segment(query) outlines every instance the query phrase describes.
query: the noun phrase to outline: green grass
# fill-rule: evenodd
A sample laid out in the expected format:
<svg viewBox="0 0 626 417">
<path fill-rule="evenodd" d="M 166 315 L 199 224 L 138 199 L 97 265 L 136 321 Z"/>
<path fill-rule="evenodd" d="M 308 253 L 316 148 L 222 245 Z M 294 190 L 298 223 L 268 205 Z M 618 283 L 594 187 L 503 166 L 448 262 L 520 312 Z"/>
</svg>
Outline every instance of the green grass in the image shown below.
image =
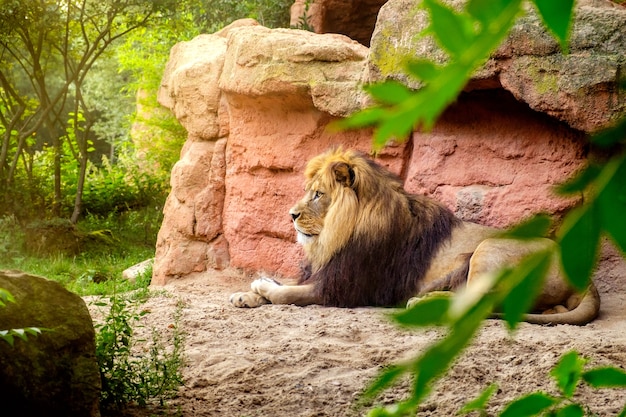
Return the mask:
<svg viewBox="0 0 626 417">
<path fill-rule="evenodd" d="M 58 254 L 50 257 L 31 257 L 15 258 L 9 261 L 0 259 L 0 269 L 15 269 L 41 276 L 57 281 L 69 290 L 82 296 L 89 295 L 106 295 L 114 293 L 114 286 L 117 292 L 125 292 L 149 286 L 151 276 L 145 274 L 133 282 L 122 278 L 122 271 L 137 263 L 154 256 L 154 250 L 148 250 L 140 247 L 138 250 L 126 256 L 113 255 L 85 256 L 70 257 Z"/>
<path fill-rule="evenodd" d="M 151 269 L 132 282 L 122 278 L 122 272 L 129 267 L 150 258 L 154 257 L 156 237 L 161 218 L 158 209 L 142 209 L 144 210 L 117 214 L 111 214 L 105 218 L 88 217 L 77 224 L 77 233 L 85 237 L 85 243 L 78 254 L 56 253 L 34 255 L 27 250 L 29 244 L 27 240 L 26 225 L 21 225 L 12 217 L 0 218 L 0 269 L 14 269 L 42 276 L 57 281 L 71 291 L 83 296 L 88 295 L 107 295 L 116 292 L 120 293 L 148 287 L 151 277 Z"/>
</svg>

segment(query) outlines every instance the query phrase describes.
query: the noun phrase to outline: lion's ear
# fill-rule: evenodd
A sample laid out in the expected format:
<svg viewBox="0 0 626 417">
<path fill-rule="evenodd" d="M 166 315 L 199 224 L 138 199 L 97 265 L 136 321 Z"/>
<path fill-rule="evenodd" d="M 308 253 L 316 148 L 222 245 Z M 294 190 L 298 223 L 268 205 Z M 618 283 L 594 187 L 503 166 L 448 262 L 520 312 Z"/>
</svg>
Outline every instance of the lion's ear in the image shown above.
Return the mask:
<svg viewBox="0 0 626 417">
<path fill-rule="evenodd" d="M 346 187 L 353 187 L 355 180 L 355 176 L 354 171 L 347 163 L 341 162 L 337 162 L 332 165 L 333 172 L 337 182 Z"/>
</svg>

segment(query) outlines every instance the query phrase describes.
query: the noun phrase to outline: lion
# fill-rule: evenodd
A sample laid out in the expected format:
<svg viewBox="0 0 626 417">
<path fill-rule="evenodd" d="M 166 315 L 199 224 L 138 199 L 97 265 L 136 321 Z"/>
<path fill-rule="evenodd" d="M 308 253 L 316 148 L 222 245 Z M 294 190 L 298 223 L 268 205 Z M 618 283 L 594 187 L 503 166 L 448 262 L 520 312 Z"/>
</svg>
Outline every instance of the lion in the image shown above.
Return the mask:
<svg viewBox="0 0 626 417">
<path fill-rule="evenodd" d="M 406 192 L 399 178 L 369 158 L 357 152 L 338 148 L 312 158 L 305 168 L 305 196 L 289 210 L 298 239 L 305 252 L 305 262 L 297 285 L 282 285 L 273 279 L 261 278 L 252 282 L 251 291 L 232 294 L 229 301 L 236 307 L 257 307 L 267 303 L 303 306 L 314 304 L 340 307 L 413 305 L 416 298 L 435 291 L 455 291 L 476 282 L 478 277 L 513 264 L 529 253 L 556 243 L 544 238 L 522 241 L 498 237 L 500 230 L 459 219 L 445 206 L 431 198 Z M 566 282 L 555 258 L 542 291 L 531 314 L 525 316 L 524 321 L 540 324 L 586 324 L 597 317 L 601 299 L 593 283 L 582 293 L 577 292 Z"/>
</svg>

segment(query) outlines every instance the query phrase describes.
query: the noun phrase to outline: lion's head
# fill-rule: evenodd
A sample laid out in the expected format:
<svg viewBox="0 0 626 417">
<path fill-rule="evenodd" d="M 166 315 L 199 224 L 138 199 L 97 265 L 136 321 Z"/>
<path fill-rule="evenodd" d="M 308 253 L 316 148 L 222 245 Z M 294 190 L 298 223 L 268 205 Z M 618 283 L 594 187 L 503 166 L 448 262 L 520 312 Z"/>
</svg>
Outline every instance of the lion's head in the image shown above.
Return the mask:
<svg viewBox="0 0 626 417">
<path fill-rule="evenodd" d="M 356 235 L 362 238 L 376 239 L 371 233 L 387 230 L 391 222 L 401 224 L 408 219 L 410 212 L 407 199 L 400 183 L 394 176 L 357 152 L 339 149 L 335 149 L 313 158 L 307 165 L 305 172 L 305 196 L 288 211 L 292 217 L 298 240 L 304 247 L 308 259 L 314 272 L 326 264 L 333 255 L 347 244 Z"/>
</svg>

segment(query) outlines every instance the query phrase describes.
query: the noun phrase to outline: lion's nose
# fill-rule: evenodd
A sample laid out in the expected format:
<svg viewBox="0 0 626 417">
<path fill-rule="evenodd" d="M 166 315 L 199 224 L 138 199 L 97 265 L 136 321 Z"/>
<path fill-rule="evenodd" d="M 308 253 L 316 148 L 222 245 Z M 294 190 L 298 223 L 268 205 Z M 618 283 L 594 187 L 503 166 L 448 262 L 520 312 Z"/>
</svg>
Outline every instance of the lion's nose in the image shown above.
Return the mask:
<svg viewBox="0 0 626 417">
<path fill-rule="evenodd" d="M 300 217 L 300 213 L 296 212 L 290 212 L 290 215 L 293 221 L 294 221 Z"/>
</svg>

